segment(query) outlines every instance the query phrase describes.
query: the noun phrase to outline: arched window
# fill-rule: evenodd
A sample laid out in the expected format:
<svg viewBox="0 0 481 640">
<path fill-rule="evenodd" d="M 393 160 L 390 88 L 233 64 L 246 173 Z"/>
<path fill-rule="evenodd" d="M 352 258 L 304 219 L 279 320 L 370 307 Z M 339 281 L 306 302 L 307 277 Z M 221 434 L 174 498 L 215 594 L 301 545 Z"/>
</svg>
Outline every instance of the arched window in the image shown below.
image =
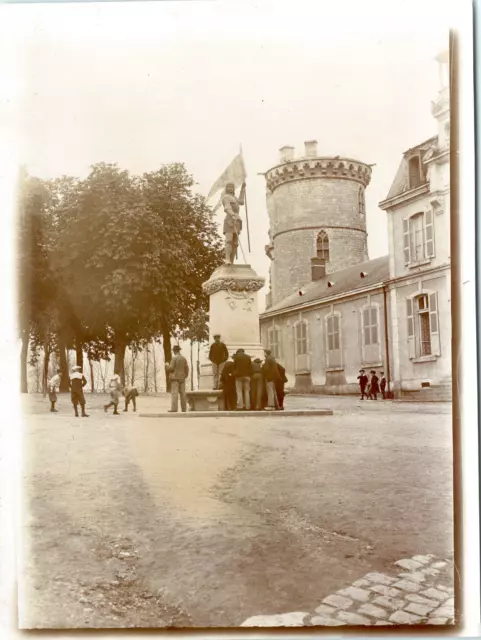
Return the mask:
<svg viewBox="0 0 481 640">
<path fill-rule="evenodd" d="M 329 260 L 329 240 L 327 235 L 325 231 L 321 231 L 317 236 L 316 247 L 317 258 L 321 259 L 328 263 Z"/>
<path fill-rule="evenodd" d="M 365 213 L 365 203 L 364 192 L 362 188 L 362 186 L 359 190 L 358 197 L 358 208 L 360 216 L 364 217 Z"/>
</svg>

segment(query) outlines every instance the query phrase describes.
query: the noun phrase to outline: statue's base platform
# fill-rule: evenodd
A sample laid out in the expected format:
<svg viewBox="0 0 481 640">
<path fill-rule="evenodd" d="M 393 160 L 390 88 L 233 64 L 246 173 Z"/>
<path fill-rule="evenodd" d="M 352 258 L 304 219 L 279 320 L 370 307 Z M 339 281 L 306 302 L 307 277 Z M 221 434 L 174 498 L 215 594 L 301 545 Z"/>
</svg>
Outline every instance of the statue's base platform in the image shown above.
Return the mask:
<svg viewBox="0 0 481 640">
<path fill-rule="evenodd" d="M 201 390 L 186 392 L 187 400 L 190 412 L 216 412 L 224 410 L 224 396 L 222 390 L 203 389 Z"/>
<path fill-rule="evenodd" d="M 140 413 L 139 418 L 175 418 L 179 419 L 192 418 L 204 418 L 208 417 L 223 418 L 246 418 L 261 417 L 265 418 L 274 417 L 278 418 L 295 417 L 309 417 L 332 416 L 334 411 L 328 409 L 322 409 L 318 410 L 290 410 L 248 411 L 244 410 L 234 411 L 226 411 L 222 410 L 214 411 L 194 411 L 171 413 L 166 412 L 162 413 Z"/>
</svg>

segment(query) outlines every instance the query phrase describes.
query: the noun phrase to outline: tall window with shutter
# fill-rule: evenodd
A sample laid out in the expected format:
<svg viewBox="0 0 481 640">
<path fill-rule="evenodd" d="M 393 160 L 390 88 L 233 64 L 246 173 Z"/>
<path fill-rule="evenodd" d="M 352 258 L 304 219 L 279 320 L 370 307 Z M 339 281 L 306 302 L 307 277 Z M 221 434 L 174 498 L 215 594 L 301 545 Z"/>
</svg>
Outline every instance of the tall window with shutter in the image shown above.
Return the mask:
<svg viewBox="0 0 481 640">
<path fill-rule="evenodd" d="M 437 292 L 424 293 L 412 298 L 406 299 L 407 334 L 410 359 L 419 358 L 425 356 L 437 356 L 441 355 L 439 324 L 438 301 Z"/>
<path fill-rule="evenodd" d="M 270 327 L 268 330 L 268 344 L 273 356 L 277 359 L 281 357 L 281 330 L 277 327 Z"/>
<path fill-rule="evenodd" d="M 335 313 L 326 317 L 327 364 L 328 368 L 340 368 L 342 365 L 341 350 L 341 317 L 339 313 Z"/>
<path fill-rule="evenodd" d="M 362 330 L 363 362 L 366 363 L 374 363 L 380 360 L 379 322 L 379 310 L 377 306 L 370 306 L 362 309 Z"/>
<path fill-rule="evenodd" d="M 306 320 L 301 320 L 294 325 L 295 360 L 295 365 L 296 371 L 307 371 L 309 367 L 308 340 L 308 328 Z"/>
<path fill-rule="evenodd" d="M 403 218 L 403 241 L 404 261 L 405 265 L 415 264 L 434 257 L 435 253 L 434 223 L 432 210 L 430 209 L 425 212 L 420 212 L 415 214 L 408 218 Z"/>
</svg>

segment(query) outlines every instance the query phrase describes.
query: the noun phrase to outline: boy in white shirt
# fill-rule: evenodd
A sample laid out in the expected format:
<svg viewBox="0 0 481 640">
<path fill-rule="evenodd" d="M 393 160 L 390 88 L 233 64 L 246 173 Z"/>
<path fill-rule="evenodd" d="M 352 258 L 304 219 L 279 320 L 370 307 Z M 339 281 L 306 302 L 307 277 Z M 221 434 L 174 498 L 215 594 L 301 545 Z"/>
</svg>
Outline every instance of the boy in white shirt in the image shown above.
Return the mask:
<svg viewBox="0 0 481 640">
<path fill-rule="evenodd" d="M 51 403 L 51 407 L 50 412 L 59 412 L 55 409 L 55 405 L 57 401 L 57 394 L 60 384 L 61 372 L 59 368 L 56 373 L 48 382 L 48 387 L 49 399 Z"/>
</svg>

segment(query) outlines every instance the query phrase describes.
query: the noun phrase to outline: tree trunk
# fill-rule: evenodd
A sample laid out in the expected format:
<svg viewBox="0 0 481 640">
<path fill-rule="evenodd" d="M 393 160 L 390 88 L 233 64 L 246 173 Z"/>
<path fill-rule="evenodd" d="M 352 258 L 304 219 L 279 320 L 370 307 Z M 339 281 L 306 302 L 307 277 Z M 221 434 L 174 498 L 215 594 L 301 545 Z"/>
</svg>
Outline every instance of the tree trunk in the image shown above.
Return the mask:
<svg viewBox="0 0 481 640">
<path fill-rule="evenodd" d="M 90 371 L 91 385 L 91 390 L 92 394 L 95 393 L 95 383 L 94 372 L 93 363 L 91 359 L 90 358 L 88 359 Z"/>
<path fill-rule="evenodd" d="M 190 365 L 191 363 L 190 369 L 191 385 L 191 389 L 193 392 L 194 388 L 194 376 L 193 355 L 193 340 L 190 340 Z"/>
<path fill-rule="evenodd" d="M 29 341 L 29 334 L 28 330 L 22 332 L 22 343 L 20 369 L 21 380 L 20 378 L 21 393 L 28 393 L 28 387 L 27 364 Z"/>
<path fill-rule="evenodd" d="M 82 344 L 79 338 L 76 338 L 75 348 L 76 354 L 76 365 L 81 367 L 83 373 L 83 349 Z"/>
<path fill-rule="evenodd" d="M 42 390 L 43 396 L 46 397 L 47 391 L 48 375 L 50 359 L 50 348 L 44 346 L 44 356 L 43 369 Z"/>
<path fill-rule="evenodd" d="M 201 388 L 200 387 L 200 342 L 197 342 L 197 366 L 196 364 L 197 372 L 197 389 Z"/>
<path fill-rule="evenodd" d="M 115 332 L 115 347 L 114 352 L 115 356 L 114 365 L 114 373 L 118 373 L 121 377 L 122 386 L 125 386 L 125 374 L 124 365 L 126 346 L 127 346 L 126 341 L 125 335 L 121 333 Z"/>
<path fill-rule="evenodd" d="M 155 353 L 156 345 L 155 340 L 152 340 L 152 345 L 153 365 L 154 386 L 154 390 L 156 394 L 158 392 L 157 379 L 157 373 L 158 373 L 156 361 L 156 351 Z"/>
<path fill-rule="evenodd" d="M 164 321 L 162 324 L 162 340 L 164 355 L 164 361 L 166 366 L 171 361 L 172 357 L 171 342 L 170 329 Z M 169 376 L 166 369 L 166 389 L 169 393 L 171 388 Z"/>
<path fill-rule="evenodd" d="M 62 337 L 59 336 L 57 337 L 59 349 L 59 366 L 61 373 L 61 378 L 59 388 L 60 393 L 65 393 L 69 391 L 69 374 L 67 356 L 65 343 Z"/>
<path fill-rule="evenodd" d="M 148 393 L 149 387 L 149 346 L 147 345 L 144 357 L 144 393 Z"/>
</svg>

